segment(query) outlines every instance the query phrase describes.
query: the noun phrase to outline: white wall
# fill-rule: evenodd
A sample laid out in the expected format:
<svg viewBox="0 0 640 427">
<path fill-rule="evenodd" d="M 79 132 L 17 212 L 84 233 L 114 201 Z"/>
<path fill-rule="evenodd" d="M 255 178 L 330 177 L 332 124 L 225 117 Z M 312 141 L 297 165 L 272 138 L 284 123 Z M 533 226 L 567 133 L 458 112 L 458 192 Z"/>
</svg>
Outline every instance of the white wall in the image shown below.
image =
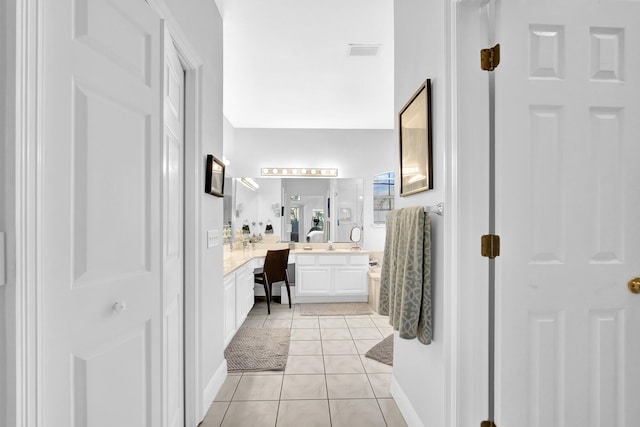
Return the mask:
<svg viewBox="0 0 640 427">
<path fill-rule="evenodd" d="M 235 130 L 229 121 L 223 116 L 223 156 L 228 160 L 229 160 L 235 157 Z M 233 177 L 237 177 L 239 176 L 236 171 L 237 166 L 235 162 L 231 162 L 226 168 L 225 175 Z"/>
<path fill-rule="evenodd" d="M 395 111 L 399 111 L 426 78 L 431 78 L 432 96 L 433 145 L 434 190 L 396 199 L 397 207 L 433 205 L 445 200 L 445 150 L 446 104 L 445 93 L 447 76 L 445 72 L 445 34 L 446 26 L 445 1 L 403 0 L 394 2 L 395 36 Z M 395 396 L 405 415 L 416 425 L 420 423 L 425 426 L 444 426 L 445 386 L 445 368 L 444 353 L 448 337 L 444 335 L 445 328 L 444 303 L 444 223 L 442 217 L 431 215 L 432 255 L 433 342 L 428 347 L 415 340 L 395 339 L 393 377 L 410 406 L 409 411 L 401 406 L 407 403 Z M 394 157 L 398 159 L 398 150 L 394 144 Z"/>
<path fill-rule="evenodd" d="M 370 227 L 373 223 L 373 211 L 372 188 L 373 176 L 381 173 L 397 170 L 397 133 L 393 130 L 354 130 L 278 129 L 234 129 L 231 142 L 225 138 L 225 153 L 229 152 L 235 176 L 259 176 L 261 166 L 293 167 L 298 166 L 337 167 L 339 171 L 339 178 L 364 178 L 364 231 L 363 235 L 364 249 L 381 252 L 384 248 L 384 227 Z M 227 144 L 234 144 L 233 149 L 227 149 Z"/>
<path fill-rule="evenodd" d="M 190 168 L 197 167 L 204 169 L 206 154 L 212 154 L 219 158 L 223 156 L 222 69 L 222 21 L 215 2 L 208 0 L 163 0 L 166 6 L 181 28 L 192 47 L 202 61 L 201 113 L 200 133 L 202 144 L 202 161 L 200 165 L 186 165 L 188 174 Z M 223 246 L 207 248 L 206 241 L 206 230 L 218 230 L 222 236 L 223 212 L 223 199 L 200 192 L 200 223 L 195 225 L 200 251 L 196 255 L 199 260 L 199 270 L 196 274 L 197 285 L 200 290 L 199 301 L 201 312 L 201 334 L 200 338 L 201 384 L 204 392 L 224 362 L 222 294 L 223 270 L 222 264 Z M 201 184 L 205 176 L 201 173 Z M 188 335 L 194 331 L 185 331 Z"/>
<path fill-rule="evenodd" d="M 6 195 L 7 181 L 7 172 L 12 169 L 7 156 L 8 135 L 6 133 L 6 113 L 9 100 L 7 96 L 7 66 L 13 61 L 9 61 L 7 56 L 8 28 L 7 6 L 5 0 L 0 0 L 0 15 L 4 20 L 0 25 L 0 103 L 0 129 L 2 133 L 0 135 L 0 172 L 0 232 L 6 232 L 7 227 L 5 210 L 8 206 Z M 6 310 L 6 286 L 0 286 L 0 426 L 6 425 L 7 403 L 7 358 L 7 342 L 6 329 L 7 325 Z M 0 284 L 4 278 L 0 277 Z"/>
</svg>

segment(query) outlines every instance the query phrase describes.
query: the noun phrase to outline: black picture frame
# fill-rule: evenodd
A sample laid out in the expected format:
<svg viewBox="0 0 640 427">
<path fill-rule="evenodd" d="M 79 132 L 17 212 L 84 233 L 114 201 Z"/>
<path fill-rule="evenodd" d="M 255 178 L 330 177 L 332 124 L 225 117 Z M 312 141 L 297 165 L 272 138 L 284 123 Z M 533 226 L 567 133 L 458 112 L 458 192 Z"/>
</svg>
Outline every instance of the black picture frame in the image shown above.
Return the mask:
<svg viewBox="0 0 640 427">
<path fill-rule="evenodd" d="M 205 186 L 205 193 L 219 197 L 223 197 L 224 195 L 225 164 L 213 155 L 207 155 Z"/>
<path fill-rule="evenodd" d="M 399 112 L 400 184 L 400 197 L 406 196 L 433 189 L 432 131 L 431 96 L 431 80 L 427 79 L 416 91 Z"/>
</svg>

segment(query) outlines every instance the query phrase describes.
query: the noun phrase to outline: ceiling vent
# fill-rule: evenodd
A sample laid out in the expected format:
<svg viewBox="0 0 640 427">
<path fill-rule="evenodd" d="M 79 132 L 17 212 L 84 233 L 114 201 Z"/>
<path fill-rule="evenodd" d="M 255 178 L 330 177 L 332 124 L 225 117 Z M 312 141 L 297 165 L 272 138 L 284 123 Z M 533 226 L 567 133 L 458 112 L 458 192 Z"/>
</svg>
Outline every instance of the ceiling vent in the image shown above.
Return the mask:
<svg viewBox="0 0 640 427">
<path fill-rule="evenodd" d="M 382 45 L 376 44 L 349 44 L 348 49 L 348 56 L 360 57 L 367 56 L 378 56 L 380 52 Z"/>
</svg>

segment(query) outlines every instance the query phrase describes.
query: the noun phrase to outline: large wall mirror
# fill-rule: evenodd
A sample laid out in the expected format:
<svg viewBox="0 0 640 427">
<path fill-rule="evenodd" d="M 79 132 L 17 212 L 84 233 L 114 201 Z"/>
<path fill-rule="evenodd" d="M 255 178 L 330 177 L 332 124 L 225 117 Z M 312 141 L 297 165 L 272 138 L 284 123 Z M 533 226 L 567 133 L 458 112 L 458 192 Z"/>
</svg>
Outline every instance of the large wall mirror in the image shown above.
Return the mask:
<svg viewBox="0 0 640 427">
<path fill-rule="evenodd" d="M 363 178 L 254 178 L 250 180 L 256 185 L 251 185 L 239 178 L 234 178 L 231 188 L 231 198 L 225 198 L 225 224 L 229 224 L 231 238 L 238 239 L 243 230 L 248 231 L 248 237 L 256 237 L 271 241 L 310 243 L 319 242 L 349 242 L 352 228 L 363 226 Z M 229 211 L 230 218 L 226 217 Z"/>
</svg>

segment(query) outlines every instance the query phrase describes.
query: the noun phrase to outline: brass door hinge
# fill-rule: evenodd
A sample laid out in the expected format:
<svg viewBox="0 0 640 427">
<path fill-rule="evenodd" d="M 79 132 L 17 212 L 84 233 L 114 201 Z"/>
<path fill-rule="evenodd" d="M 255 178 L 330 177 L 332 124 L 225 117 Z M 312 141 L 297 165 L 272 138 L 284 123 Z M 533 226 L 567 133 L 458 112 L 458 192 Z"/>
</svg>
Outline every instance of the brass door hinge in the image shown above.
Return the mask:
<svg viewBox="0 0 640 427">
<path fill-rule="evenodd" d="M 496 427 L 496 424 L 492 421 L 482 421 L 481 426 L 482 427 Z"/>
<path fill-rule="evenodd" d="M 496 44 L 493 48 L 482 49 L 480 53 L 481 57 L 481 69 L 487 71 L 493 71 L 499 65 L 500 61 L 500 44 Z"/>
<path fill-rule="evenodd" d="M 483 257 L 487 257 L 491 259 L 495 258 L 500 255 L 500 236 L 491 234 L 487 235 L 483 235 L 481 239 L 481 254 Z"/>
</svg>

